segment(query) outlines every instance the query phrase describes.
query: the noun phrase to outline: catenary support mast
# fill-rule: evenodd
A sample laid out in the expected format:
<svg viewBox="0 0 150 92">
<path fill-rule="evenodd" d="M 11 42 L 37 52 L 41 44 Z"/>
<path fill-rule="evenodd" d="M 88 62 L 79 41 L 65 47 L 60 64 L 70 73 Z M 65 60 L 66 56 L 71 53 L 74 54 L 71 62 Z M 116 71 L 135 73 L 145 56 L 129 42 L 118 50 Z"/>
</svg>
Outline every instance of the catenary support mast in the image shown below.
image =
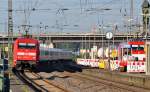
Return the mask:
<svg viewBox="0 0 150 92">
<path fill-rule="evenodd" d="M 13 19 L 12 15 L 13 17 L 12 12 L 12 0 L 8 0 L 8 59 L 10 62 L 10 57 L 12 57 L 12 45 L 11 44 L 13 40 Z"/>
</svg>

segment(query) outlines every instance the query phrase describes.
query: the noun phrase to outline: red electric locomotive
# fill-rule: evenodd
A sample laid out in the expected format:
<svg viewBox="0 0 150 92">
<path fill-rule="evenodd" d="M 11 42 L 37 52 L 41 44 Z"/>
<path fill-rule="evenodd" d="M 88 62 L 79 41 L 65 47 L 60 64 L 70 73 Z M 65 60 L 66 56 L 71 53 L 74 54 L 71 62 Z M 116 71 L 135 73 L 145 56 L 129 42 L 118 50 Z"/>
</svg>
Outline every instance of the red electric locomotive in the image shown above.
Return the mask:
<svg viewBox="0 0 150 92">
<path fill-rule="evenodd" d="M 37 62 L 38 60 L 39 62 L 39 44 L 38 40 L 31 38 L 19 38 L 15 40 L 13 50 L 13 58 L 14 56 L 13 63 L 13 67 L 18 68 L 16 69 L 28 67 L 33 67 Z"/>
</svg>

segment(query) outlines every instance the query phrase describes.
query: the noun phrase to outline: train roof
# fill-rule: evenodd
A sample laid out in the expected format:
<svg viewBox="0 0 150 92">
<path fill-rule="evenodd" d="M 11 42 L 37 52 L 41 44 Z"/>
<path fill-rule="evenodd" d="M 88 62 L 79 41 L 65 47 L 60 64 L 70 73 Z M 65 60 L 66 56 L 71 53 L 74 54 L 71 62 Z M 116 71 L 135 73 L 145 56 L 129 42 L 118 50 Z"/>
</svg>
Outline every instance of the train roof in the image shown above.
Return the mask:
<svg viewBox="0 0 150 92">
<path fill-rule="evenodd" d="M 144 45 L 146 43 L 143 41 L 129 41 L 128 44 L 133 45 Z"/>
<path fill-rule="evenodd" d="M 124 43 L 120 43 L 119 46 L 121 48 L 131 48 L 131 46 L 126 42 L 122 42 Z"/>
<path fill-rule="evenodd" d="M 64 49 L 56 48 L 52 48 L 50 47 L 46 44 L 40 44 L 40 50 L 46 51 L 59 52 L 71 52 L 72 54 L 72 51 Z"/>
<path fill-rule="evenodd" d="M 47 50 L 46 51 L 59 52 L 73 52 L 68 50 L 56 48 L 50 48 L 40 47 L 40 50 L 45 50 L 43 51 Z"/>
<path fill-rule="evenodd" d="M 14 41 L 21 42 L 28 42 L 31 43 L 29 42 L 33 43 L 37 43 L 38 41 L 38 40 L 31 38 L 18 38 Z"/>
</svg>

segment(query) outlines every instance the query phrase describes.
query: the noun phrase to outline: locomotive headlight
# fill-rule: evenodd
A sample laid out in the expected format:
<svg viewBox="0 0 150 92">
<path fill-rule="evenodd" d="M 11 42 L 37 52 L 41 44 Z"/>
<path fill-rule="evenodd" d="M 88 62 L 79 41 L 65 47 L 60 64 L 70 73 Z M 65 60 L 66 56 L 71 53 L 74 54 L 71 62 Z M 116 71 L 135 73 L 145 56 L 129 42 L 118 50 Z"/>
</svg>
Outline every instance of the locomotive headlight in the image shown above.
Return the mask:
<svg viewBox="0 0 150 92">
<path fill-rule="evenodd" d="M 37 54 L 35 53 L 28 53 L 28 55 L 35 56 Z"/>
<path fill-rule="evenodd" d="M 17 55 L 24 55 L 26 53 L 22 52 L 18 52 Z"/>
</svg>

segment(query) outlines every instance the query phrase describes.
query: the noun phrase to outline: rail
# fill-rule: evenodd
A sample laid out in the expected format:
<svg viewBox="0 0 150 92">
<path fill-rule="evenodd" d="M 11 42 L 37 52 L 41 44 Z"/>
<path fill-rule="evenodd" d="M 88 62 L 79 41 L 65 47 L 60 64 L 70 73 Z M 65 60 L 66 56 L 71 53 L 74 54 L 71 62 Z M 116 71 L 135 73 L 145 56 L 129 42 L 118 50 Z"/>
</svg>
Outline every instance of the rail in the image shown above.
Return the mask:
<svg viewBox="0 0 150 92">
<path fill-rule="evenodd" d="M 70 92 L 68 91 L 64 88 L 60 86 L 55 84 L 52 82 L 51 82 L 47 79 L 42 78 L 40 75 L 29 71 L 22 72 L 15 70 L 17 71 L 13 71 L 14 74 L 22 81 L 28 85 L 30 86 L 28 87 L 30 87 L 36 92 L 52 92 L 50 91 L 54 92 L 55 89 L 55 92 L 59 91 L 62 92 Z M 41 83 L 45 84 L 46 85 L 41 85 Z"/>
<path fill-rule="evenodd" d="M 95 81 L 93 82 L 98 83 L 110 86 L 118 89 L 122 89 L 127 91 L 136 92 L 149 92 L 149 89 L 141 88 L 135 86 L 131 84 L 125 84 L 117 82 L 104 79 L 101 78 L 96 76 L 93 76 L 91 72 L 91 74 L 83 73 L 73 73 L 75 74 L 71 73 L 65 72 L 65 75 L 68 75 L 73 77 L 78 78 L 82 80 L 84 79 L 85 80 Z"/>
</svg>

